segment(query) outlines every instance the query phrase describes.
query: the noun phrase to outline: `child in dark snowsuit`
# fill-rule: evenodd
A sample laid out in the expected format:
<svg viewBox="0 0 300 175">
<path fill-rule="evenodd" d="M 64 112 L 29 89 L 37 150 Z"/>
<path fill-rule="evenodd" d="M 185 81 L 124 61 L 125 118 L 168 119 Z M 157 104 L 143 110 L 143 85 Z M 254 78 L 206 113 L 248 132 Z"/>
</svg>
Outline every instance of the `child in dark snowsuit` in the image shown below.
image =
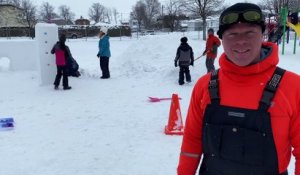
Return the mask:
<svg viewBox="0 0 300 175">
<path fill-rule="evenodd" d="M 59 40 L 53 47 L 51 51 L 52 54 L 55 54 L 56 57 L 57 73 L 54 83 L 54 89 L 57 90 L 58 90 L 59 84 L 60 84 L 61 76 L 63 76 L 63 88 L 64 90 L 68 90 L 72 88 L 68 85 L 68 81 L 67 66 L 68 58 L 72 57 L 68 46 L 65 45 L 66 37 L 64 34 L 62 34 L 59 39 Z"/>
<path fill-rule="evenodd" d="M 179 65 L 180 69 L 179 74 L 179 82 L 178 80 L 179 85 L 183 85 L 184 83 L 184 74 L 187 82 L 191 82 L 191 77 L 189 67 L 191 65 L 193 66 L 194 61 L 194 57 L 193 50 L 189 45 L 187 42 L 189 40 L 185 37 L 182 37 L 180 41 L 181 41 L 181 43 L 177 50 L 176 56 L 174 62 L 175 60 L 175 67 L 177 67 Z M 179 64 L 178 63 L 179 61 Z"/>
</svg>

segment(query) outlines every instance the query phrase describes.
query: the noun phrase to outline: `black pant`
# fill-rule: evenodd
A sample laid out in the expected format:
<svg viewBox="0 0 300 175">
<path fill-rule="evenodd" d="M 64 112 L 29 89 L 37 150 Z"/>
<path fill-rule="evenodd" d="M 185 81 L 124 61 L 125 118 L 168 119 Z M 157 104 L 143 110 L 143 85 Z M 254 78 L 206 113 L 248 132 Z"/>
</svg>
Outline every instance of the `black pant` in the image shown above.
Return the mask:
<svg viewBox="0 0 300 175">
<path fill-rule="evenodd" d="M 207 73 L 212 71 L 215 70 L 214 64 L 215 58 L 208 58 L 207 56 L 206 61 L 206 63 Z"/>
<path fill-rule="evenodd" d="M 191 80 L 191 76 L 190 73 L 189 66 L 180 66 L 179 77 L 179 83 L 180 85 L 184 84 L 184 74 L 186 78 L 187 83 L 188 82 L 192 81 Z"/>
<path fill-rule="evenodd" d="M 63 87 L 68 87 L 68 82 L 67 67 L 65 66 L 57 66 L 57 73 L 54 83 L 55 86 L 59 86 L 61 78 L 62 75 L 63 77 Z"/>
<path fill-rule="evenodd" d="M 110 77 L 109 66 L 109 58 L 107 57 L 100 57 L 100 66 L 102 73 L 102 77 L 104 78 L 108 78 Z"/>
</svg>

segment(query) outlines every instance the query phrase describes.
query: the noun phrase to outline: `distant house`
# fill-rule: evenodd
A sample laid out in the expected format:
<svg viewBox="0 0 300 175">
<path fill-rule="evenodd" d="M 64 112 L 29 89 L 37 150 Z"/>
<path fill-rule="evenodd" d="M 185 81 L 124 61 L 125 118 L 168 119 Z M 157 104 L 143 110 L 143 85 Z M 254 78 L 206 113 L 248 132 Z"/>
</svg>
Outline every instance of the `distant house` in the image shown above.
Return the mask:
<svg viewBox="0 0 300 175">
<path fill-rule="evenodd" d="M 63 19 L 59 18 L 55 19 L 53 19 L 52 18 L 51 23 L 54 23 L 59 26 L 69 25 L 73 25 L 73 22 L 70 20 L 67 21 Z"/>
<path fill-rule="evenodd" d="M 26 27 L 28 26 L 25 20 L 23 13 L 23 9 L 22 9 L 10 4 L 0 4 L 0 27 Z"/>
<path fill-rule="evenodd" d="M 129 25 L 130 27 L 132 32 L 137 32 L 139 28 L 138 21 L 134 19 L 132 19 L 129 21 Z M 140 26 L 141 28 L 144 26 Z M 141 29 L 140 30 L 141 32 Z"/>
<path fill-rule="evenodd" d="M 187 25 L 188 27 L 187 26 L 188 31 L 199 31 L 203 30 L 203 27 L 202 20 L 198 19 L 193 19 L 195 20 L 191 20 L 187 21 Z"/>
<path fill-rule="evenodd" d="M 90 25 L 90 21 L 88 19 L 84 19 L 81 15 L 81 18 L 76 20 L 75 21 L 75 25 Z"/>
<path fill-rule="evenodd" d="M 212 28 L 215 30 L 213 31 L 217 31 L 219 27 L 219 18 L 214 17 L 216 18 L 210 17 L 212 18 L 208 18 L 206 21 L 207 25 L 207 29 Z"/>
<path fill-rule="evenodd" d="M 198 19 L 191 20 L 187 22 L 189 32 L 190 31 L 203 31 L 203 22 L 202 20 L 198 18 Z M 218 18 L 207 18 L 206 21 L 207 26 L 206 27 L 207 29 L 212 28 L 216 31 L 218 30 L 219 22 Z"/>
<path fill-rule="evenodd" d="M 119 22 L 121 23 L 120 24 L 124 26 L 129 26 L 130 24 L 129 20 L 123 20 Z"/>
</svg>

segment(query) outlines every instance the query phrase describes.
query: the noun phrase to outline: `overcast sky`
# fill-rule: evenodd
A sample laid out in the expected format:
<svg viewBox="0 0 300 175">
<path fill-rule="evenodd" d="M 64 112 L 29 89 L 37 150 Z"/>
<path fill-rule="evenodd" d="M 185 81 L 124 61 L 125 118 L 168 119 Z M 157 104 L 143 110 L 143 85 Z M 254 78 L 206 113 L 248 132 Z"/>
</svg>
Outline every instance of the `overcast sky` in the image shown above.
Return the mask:
<svg viewBox="0 0 300 175">
<path fill-rule="evenodd" d="M 40 5 L 44 2 L 48 2 L 53 6 L 55 7 L 55 11 L 57 14 L 58 8 L 61 5 L 66 5 L 70 7 L 71 11 L 75 13 L 76 14 L 75 18 L 79 18 L 81 16 L 85 17 L 83 18 L 88 18 L 88 10 L 91 6 L 93 3 L 97 3 L 98 2 L 106 7 L 111 8 L 116 8 L 119 13 L 122 13 L 122 17 L 124 18 L 128 18 L 130 12 L 131 12 L 132 8 L 138 0 L 87 0 L 46 0 L 48 1 L 42 0 L 33 0 L 31 1 L 35 4 L 39 6 Z M 244 0 L 225 0 L 226 5 L 227 4 L 232 4 L 236 2 L 244 2 Z M 251 0 L 253 3 L 260 2 L 260 0 Z M 160 1 L 163 5 L 167 0 L 160 0 Z M 250 0 L 247 1 L 250 2 Z"/>
</svg>

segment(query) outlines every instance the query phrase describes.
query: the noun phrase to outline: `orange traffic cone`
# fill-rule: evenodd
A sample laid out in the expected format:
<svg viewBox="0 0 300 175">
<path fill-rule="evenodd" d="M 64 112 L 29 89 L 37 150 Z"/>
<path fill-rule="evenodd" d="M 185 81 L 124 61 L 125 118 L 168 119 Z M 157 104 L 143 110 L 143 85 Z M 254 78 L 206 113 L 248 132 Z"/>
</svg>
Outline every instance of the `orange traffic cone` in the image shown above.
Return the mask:
<svg viewBox="0 0 300 175">
<path fill-rule="evenodd" d="M 172 99 L 170 107 L 169 118 L 168 124 L 169 125 L 165 126 L 165 134 L 170 135 L 183 135 L 184 126 L 183 125 L 181 113 L 179 101 L 178 96 L 177 94 L 173 94 L 172 97 Z"/>
</svg>

